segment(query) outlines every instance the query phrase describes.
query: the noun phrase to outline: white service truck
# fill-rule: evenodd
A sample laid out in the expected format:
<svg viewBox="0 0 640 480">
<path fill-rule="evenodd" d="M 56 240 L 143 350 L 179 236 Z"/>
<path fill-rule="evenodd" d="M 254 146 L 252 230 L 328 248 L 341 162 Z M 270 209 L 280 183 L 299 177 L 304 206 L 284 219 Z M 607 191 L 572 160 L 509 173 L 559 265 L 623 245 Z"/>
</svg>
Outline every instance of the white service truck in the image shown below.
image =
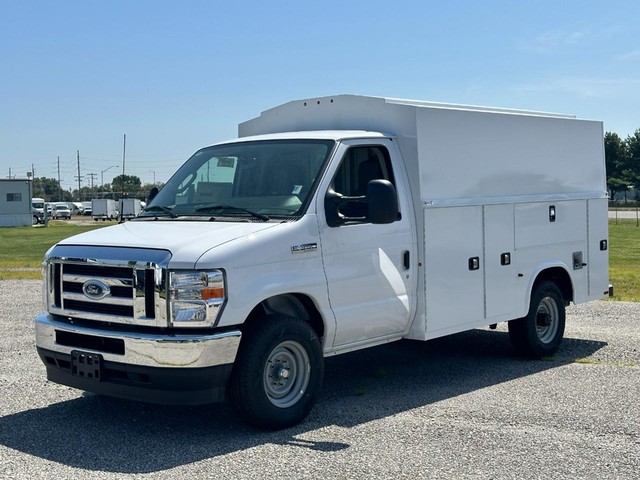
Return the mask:
<svg viewBox="0 0 640 480">
<path fill-rule="evenodd" d="M 33 197 L 32 202 L 33 225 L 40 223 L 44 223 L 45 217 L 45 201 L 43 198 Z"/>
<path fill-rule="evenodd" d="M 142 211 L 141 200 L 132 198 L 128 198 L 126 199 L 121 199 L 119 202 L 119 210 L 121 220 L 131 219 L 137 217 Z"/>
<path fill-rule="evenodd" d="M 92 199 L 91 213 L 92 217 L 95 221 L 102 220 L 104 221 L 117 219 L 118 213 L 117 204 L 115 200 L 111 199 Z"/>
<path fill-rule="evenodd" d="M 267 428 L 284 428 L 302 420 L 310 411 L 323 380 L 323 358 L 402 339 L 426 340 L 506 321 L 515 352 L 528 357 L 550 356 L 560 347 L 565 325 L 565 305 L 598 299 L 609 294 L 607 201 L 602 124 L 563 115 L 360 96 L 343 95 L 288 102 L 239 125 L 239 139 L 200 149 L 182 165 L 136 220 L 65 239 L 47 251 L 44 271 L 46 312 L 36 316 L 36 345 L 50 380 L 87 391 L 166 404 L 202 404 L 230 398 L 245 421 Z"/>
</svg>

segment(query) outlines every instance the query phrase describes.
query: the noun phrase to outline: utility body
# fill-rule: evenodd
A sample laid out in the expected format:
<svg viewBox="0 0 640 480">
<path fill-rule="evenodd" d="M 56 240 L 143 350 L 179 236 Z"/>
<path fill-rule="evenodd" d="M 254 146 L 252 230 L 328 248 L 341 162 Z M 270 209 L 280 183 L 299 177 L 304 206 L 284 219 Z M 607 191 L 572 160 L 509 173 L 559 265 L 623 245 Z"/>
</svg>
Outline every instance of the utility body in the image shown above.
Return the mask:
<svg viewBox="0 0 640 480">
<path fill-rule="evenodd" d="M 343 95 L 288 102 L 239 125 L 239 139 L 204 148 L 195 153 L 148 203 L 141 215 L 127 223 L 67 238 L 47 252 L 45 262 L 45 312 L 36 318 L 37 347 L 51 380 L 85 390 L 160 403 L 206 403 L 231 398 L 244 419 L 261 427 L 280 428 L 300 422 L 310 411 L 322 382 L 324 357 L 403 339 L 426 340 L 506 321 L 516 353 L 534 358 L 555 353 L 563 337 L 566 305 L 598 299 L 609 293 L 607 211 L 602 123 L 564 115 L 361 96 Z"/>
<path fill-rule="evenodd" d="M 124 220 L 127 219 L 131 219 L 137 217 L 141 213 L 142 209 L 141 201 L 138 199 L 129 198 L 127 199 L 121 199 L 119 202 L 119 206 L 120 218 Z"/>
<path fill-rule="evenodd" d="M 117 202 L 112 199 L 93 199 L 91 203 L 91 213 L 92 217 L 95 221 L 102 220 L 104 221 L 116 219 L 118 216 Z"/>
</svg>

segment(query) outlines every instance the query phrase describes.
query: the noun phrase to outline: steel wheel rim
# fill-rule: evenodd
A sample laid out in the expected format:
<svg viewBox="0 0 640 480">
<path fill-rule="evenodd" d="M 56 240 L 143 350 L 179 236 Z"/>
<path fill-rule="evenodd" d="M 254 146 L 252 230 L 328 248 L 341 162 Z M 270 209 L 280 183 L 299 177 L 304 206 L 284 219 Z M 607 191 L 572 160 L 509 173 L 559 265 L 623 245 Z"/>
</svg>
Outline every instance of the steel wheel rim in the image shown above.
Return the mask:
<svg viewBox="0 0 640 480">
<path fill-rule="evenodd" d="M 541 300 L 536 313 L 536 329 L 539 340 L 543 343 L 550 343 L 556 336 L 559 326 L 559 310 L 556 302 L 552 297 L 548 296 Z"/>
<path fill-rule="evenodd" d="M 294 341 L 284 341 L 273 349 L 265 364 L 263 383 L 267 397 L 274 406 L 281 408 L 287 408 L 297 403 L 304 394 L 310 381 L 311 369 L 309 357 L 302 345 Z"/>
</svg>

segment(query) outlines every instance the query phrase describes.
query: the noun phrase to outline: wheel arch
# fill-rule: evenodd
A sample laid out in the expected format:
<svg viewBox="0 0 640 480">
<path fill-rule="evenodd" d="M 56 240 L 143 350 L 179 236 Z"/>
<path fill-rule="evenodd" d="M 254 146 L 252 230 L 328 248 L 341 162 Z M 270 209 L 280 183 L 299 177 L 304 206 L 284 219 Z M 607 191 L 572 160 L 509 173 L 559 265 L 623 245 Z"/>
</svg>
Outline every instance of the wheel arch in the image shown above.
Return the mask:
<svg viewBox="0 0 640 480">
<path fill-rule="evenodd" d="M 565 267 L 561 266 L 549 266 L 539 271 L 531 284 L 528 297 L 530 303 L 531 295 L 532 293 L 539 284 L 545 281 L 551 281 L 557 286 L 562 294 L 565 306 L 574 300 L 574 287 L 571 277 Z"/>
<path fill-rule="evenodd" d="M 319 339 L 323 339 L 325 334 L 325 326 L 323 318 L 314 302 L 308 295 L 300 293 L 286 293 L 272 296 L 263 300 L 253 308 L 241 328 L 242 329 L 252 328 L 266 316 L 273 315 L 281 315 L 299 318 L 310 324 L 312 328 L 316 333 Z"/>
</svg>

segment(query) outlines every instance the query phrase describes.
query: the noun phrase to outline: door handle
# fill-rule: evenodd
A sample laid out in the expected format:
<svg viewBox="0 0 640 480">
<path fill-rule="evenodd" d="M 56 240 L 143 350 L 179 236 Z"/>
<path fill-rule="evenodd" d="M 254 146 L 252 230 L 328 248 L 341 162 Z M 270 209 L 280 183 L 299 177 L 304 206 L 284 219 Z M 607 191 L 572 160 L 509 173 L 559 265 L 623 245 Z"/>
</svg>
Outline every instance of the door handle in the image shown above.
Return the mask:
<svg viewBox="0 0 640 480">
<path fill-rule="evenodd" d="M 403 256 L 403 264 L 404 268 L 408 270 L 410 267 L 410 251 L 404 251 Z"/>
</svg>

